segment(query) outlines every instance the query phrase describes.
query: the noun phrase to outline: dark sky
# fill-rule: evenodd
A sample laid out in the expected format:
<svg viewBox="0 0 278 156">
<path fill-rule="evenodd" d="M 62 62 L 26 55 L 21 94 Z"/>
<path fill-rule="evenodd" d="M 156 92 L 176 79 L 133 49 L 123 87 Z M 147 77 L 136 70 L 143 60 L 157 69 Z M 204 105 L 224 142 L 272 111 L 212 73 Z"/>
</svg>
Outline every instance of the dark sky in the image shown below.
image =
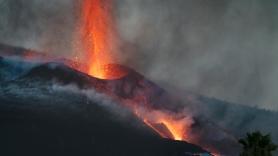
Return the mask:
<svg viewBox="0 0 278 156">
<path fill-rule="evenodd" d="M 124 62 L 135 68 L 153 80 L 162 84 L 167 84 L 212 97 L 243 104 L 278 110 L 278 64 L 278 9 L 277 11 L 278 1 L 274 0 L 186 0 L 115 0 L 115 13 L 120 34 L 126 44 L 121 54 L 126 59 Z M 0 42 L 17 45 L 70 57 L 73 51 L 72 43 L 78 11 L 76 1 L 72 0 L 0 0 Z"/>
</svg>

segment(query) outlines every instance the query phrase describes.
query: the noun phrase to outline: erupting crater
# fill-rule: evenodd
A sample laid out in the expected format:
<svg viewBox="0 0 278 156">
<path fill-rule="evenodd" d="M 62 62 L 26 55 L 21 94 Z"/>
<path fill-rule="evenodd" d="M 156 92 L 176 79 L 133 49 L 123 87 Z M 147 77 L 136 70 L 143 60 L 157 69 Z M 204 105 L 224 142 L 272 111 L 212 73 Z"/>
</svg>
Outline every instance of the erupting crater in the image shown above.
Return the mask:
<svg viewBox="0 0 278 156">
<path fill-rule="evenodd" d="M 98 67 L 98 69 L 99 71 L 95 73 L 97 74 L 96 76 L 94 71 L 93 73 L 92 71 L 91 75 L 96 77 L 99 78 L 109 80 L 119 79 L 124 77 L 125 76 L 129 73 L 129 70 L 125 67 L 121 65 L 115 64 L 108 64 Z M 98 75 L 98 74 L 97 73 L 102 73 Z"/>
</svg>

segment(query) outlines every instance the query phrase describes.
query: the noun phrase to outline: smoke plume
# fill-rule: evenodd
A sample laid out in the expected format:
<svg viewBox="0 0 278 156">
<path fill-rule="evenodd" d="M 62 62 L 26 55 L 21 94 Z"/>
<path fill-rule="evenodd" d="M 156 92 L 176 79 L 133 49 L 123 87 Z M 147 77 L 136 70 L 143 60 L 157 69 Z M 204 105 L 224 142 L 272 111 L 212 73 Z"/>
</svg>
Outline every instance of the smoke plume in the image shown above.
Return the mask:
<svg viewBox="0 0 278 156">
<path fill-rule="evenodd" d="M 138 1 L 130 0 L 115 0 L 116 9 L 115 14 L 118 24 L 118 28 L 125 43 L 121 53 L 124 63 L 135 68 L 157 82 L 171 86 L 179 86 L 193 92 L 228 101 L 274 110 L 278 109 L 277 100 L 278 86 L 276 82 L 278 78 L 277 59 L 278 23 L 277 19 L 278 12 L 276 8 L 277 1 L 250 0 L 244 1 L 237 0 L 233 1 L 223 0 L 176 0 L 172 1 L 162 0 L 142 0 Z M 0 0 L 0 42 L 30 48 L 37 50 L 68 57 L 73 56 L 74 48 L 72 43 L 79 12 L 78 1 L 68 0 L 31 0 L 27 1 L 21 0 Z"/>
<path fill-rule="evenodd" d="M 124 39 L 131 43 L 136 49 L 135 54 L 130 53 L 137 56 L 133 65 L 139 70 L 147 75 L 152 79 L 162 84 L 167 83 L 171 85 L 182 87 L 193 92 L 233 102 L 270 109 L 278 109 L 277 103 L 278 99 L 276 95 L 278 88 L 276 81 L 278 77 L 277 62 L 277 41 L 278 37 L 277 24 L 278 24 L 277 17 L 278 13 L 275 8 L 278 2 L 274 1 L 251 0 L 243 1 L 238 0 L 232 1 L 224 0 L 176 0 L 172 1 L 162 0 L 155 0 L 151 1 L 145 0 L 138 1 L 128 0 L 120 0 L 118 4 L 119 28 Z"/>
</svg>

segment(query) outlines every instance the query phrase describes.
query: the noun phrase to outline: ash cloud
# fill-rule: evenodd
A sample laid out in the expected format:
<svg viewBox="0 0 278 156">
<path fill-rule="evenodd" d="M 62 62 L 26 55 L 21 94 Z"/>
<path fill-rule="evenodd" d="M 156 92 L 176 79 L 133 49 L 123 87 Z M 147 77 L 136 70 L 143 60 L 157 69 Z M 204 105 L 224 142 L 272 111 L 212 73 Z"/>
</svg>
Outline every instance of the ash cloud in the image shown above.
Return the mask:
<svg viewBox="0 0 278 156">
<path fill-rule="evenodd" d="M 131 64 L 152 79 L 163 84 L 168 83 L 174 86 L 178 86 L 194 92 L 228 101 L 250 105 L 273 110 L 278 110 L 277 98 L 278 87 L 277 83 L 278 75 L 277 61 L 278 55 L 277 50 L 278 32 L 277 28 L 278 24 L 278 11 L 273 7 L 278 5 L 277 1 L 250 0 L 244 1 L 238 0 L 232 1 L 224 0 L 175 0 L 171 1 L 163 0 L 143 0 L 139 1 L 127 0 L 119 0 L 118 3 L 119 28 L 124 39 L 132 44 L 137 50 L 129 53 L 138 57 L 134 58 L 136 64 Z"/>
<path fill-rule="evenodd" d="M 46 52 L 53 54 L 58 53 L 59 55 L 68 56 L 72 53 L 72 49 L 71 44 L 72 40 L 75 21 L 76 20 L 75 9 L 76 6 L 73 0 L 27 0 L 0 0 L 0 42 L 16 46 L 21 46 L 23 47 Z"/>
<path fill-rule="evenodd" d="M 277 49 L 278 33 L 278 12 L 276 8 L 278 2 L 274 0 L 267 1 L 259 0 L 248 0 L 244 1 L 238 0 L 231 1 L 227 0 L 151 0 L 142 0 L 138 1 L 130 0 L 115 0 L 117 25 L 122 38 L 126 43 L 123 48 L 122 56 L 125 60 L 125 64 L 133 67 L 153 80 L 165 86 L 178 86 L 194 92 L 232 102 L 245 104 L 278 111 L 277 97 L 278 87 Z M 0 42 L 69 57 L 73 54 L 74 48 L 72 43 L 78 16 L 78 1 L 70 0 L 0 0 Z"/>
</svg>

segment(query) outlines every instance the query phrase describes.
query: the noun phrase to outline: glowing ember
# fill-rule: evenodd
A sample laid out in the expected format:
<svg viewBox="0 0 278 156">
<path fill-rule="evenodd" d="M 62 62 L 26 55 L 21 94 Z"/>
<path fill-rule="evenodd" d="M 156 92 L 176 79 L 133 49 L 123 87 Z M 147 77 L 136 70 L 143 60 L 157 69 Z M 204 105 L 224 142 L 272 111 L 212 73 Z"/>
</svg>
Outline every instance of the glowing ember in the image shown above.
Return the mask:
<svg viewBox="0 0 278 156">
<path fill-rule="evenodd" d="M 115 62 L 115 55 L 118 49 L 117 44 L 118 40 L 114 26 L 115 25 L 113 19 L 111 15 L 112 7 L 112 0 L 83 0 L 82 10 L 81 32 L 82 47 L 86 54 L 86 61 L 88 65 L 87 73 L 95 77 L 103 79 L 116 79 L 121 77 L 126 74 L 120 70 L 117 70 L 117 73 L 111 70 L 115 69 L 110 65 Z M 112 72 L 114 74 L 109 74 Z"/>
</svg>

